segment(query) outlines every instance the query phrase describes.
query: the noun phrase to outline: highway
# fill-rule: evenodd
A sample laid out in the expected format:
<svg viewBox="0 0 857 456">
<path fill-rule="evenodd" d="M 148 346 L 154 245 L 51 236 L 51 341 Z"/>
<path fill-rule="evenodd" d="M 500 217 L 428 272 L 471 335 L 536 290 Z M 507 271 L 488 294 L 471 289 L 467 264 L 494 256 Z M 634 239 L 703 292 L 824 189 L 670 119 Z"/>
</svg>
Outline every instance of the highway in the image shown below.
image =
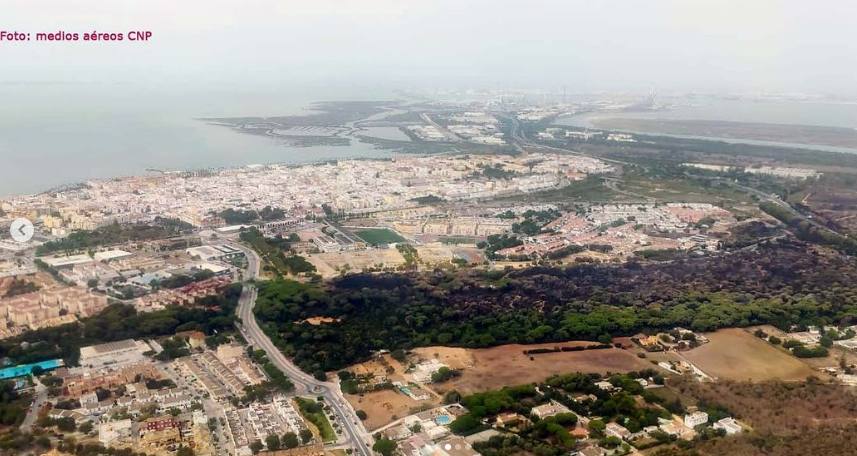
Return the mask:
<svg viewBox="0 0 857 456">
<path fill-rule="evenodd" d="M 690 173 L 685 173 L 688 177 L 692 177 L 714 181 L 727 185 L 755 196 L 761 201 L 772 203 L 777 205 L 786 210 L 793 216 L 799 218 L 821 230 L 835 235 L 846 236 L 809 217 L 797 210 L 789 203 L 783 200 L 778 196 L 774 194 L 765 193 L 757 189 L 743 185 L 730 179 L 714 176 L 706 176 L 694 175 Z"/>
<path fill-rule="evenodd" d="M 442 133 L 444 134 L 448 142 L 460 142 L 461 138 L 446 128 L 442 126 L 437 123 L 426 113 L 421 113 L 420 116 L 422 120 L 438 129 Z"/>
<path fill-rule="evenodd" d="M 555 153 L 559 153 L 575 155 L 597 159 L 609 163 L 624 165 L 632 165 L 632 163 L 600 156 L 594 156 L 571 149 L 545 145 L 529 140 L 525 135 L 519 121 L 513 116 L 505 118 L 512 123 L 512 129 L 510 133 L 513 145 L 520 151 L 525 152 L 524 147 L 534 150 L 538 150 Z"/>
<path fill-rule="evenodd" d="M 264 350 L 269 360 L 289 377 L 295 385 L 297 394 L 310 394 L 323 397 L 325 402 L 332 410 L 344 432 L 344 439 L 337 442 L 336 447 L 344 445 L 352 447 L 359 456 L 370 456 L 374 453 L 370 448 L 371 436 L 365 429 L 351 406 L 346 400 L 338 384 L 329 382 L 323 382 L 304 372 L 283 355 L 259 326 L 252 311 L 259 293 L 254 284 L 245 282 L 239 301 L 237 312 L 240 321 L 237 326 L 244 337 L 253 347 Z M 232 246 L 243 251 L 248 259 L 248 265 L 244 280 L 259 279 L 261 260 L 254 250 L 235 242 Z"/>
</svg>

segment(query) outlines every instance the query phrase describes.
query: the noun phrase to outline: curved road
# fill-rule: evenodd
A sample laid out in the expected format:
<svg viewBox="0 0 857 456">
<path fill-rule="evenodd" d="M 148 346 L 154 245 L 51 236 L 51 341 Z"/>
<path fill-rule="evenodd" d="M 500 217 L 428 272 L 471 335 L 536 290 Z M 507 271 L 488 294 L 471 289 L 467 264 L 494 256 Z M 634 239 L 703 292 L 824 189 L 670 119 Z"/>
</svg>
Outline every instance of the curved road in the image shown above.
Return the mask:
<svg viewBox="0 0 857 456">
<path fill-rule="evenodd" d="M 365 429 L 350 404 L 346 401 L 338 384 L 329 382 L 323 382 L 304 372 L 281 353 L 259 326 L 253 313 L 253 308 L 259 292 L 252 283 L 245 283 L 239 301 L 237 312 L 240 321 L 238 328 L 247 341 L 254 347 L 264 350 L 269 360 L 290 378 L 299 392 L 323 397 L 339 421 L 345 435 L 345 440 L 337 443 L 353 447 L 359 456 L 370 456 L 374 453 L 370 448 L 371 437 Z M 235 242 L 232 246 L 244 252 L 248 260 L 248 267 L 244 278 L 246 280 L 259 278 L 261 260 L 255 251 Z"/>
</svg>

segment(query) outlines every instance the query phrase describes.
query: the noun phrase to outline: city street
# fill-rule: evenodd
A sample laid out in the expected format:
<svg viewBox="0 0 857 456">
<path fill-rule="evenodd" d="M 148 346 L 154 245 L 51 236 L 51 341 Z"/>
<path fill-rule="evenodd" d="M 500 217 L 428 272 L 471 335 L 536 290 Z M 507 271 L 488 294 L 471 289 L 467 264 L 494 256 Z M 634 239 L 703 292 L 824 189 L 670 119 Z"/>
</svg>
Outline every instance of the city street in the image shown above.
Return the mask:
<svg viewBox="0 0 857 456">
<path fill-rule="evenodd" d="M 237 311 L 240 320 L 239 329 L 247 341 L 256 348 L 264 350 L 269 359 L 290 378 L 295 385 L 298 394 L 309 394 L 322 397 L 330 408 L 344 432 L 344 441 L 337 442 L 336 446 L 346 445 L 352 447 L 360 456 L 370 456 L 372 451 L 368 442 L 371 438 L 356 415 L 355 411 L 345 399 L 338 384 L 319 381 L 296 366 L 282 354 L 260 328 L 253 314 L 253 309 L 258 292 L 253 284 L 245 283 Z M 231 244 L 235 247 L 243 251 L 249 260 L 245 279 L 255 279 L 259 277 L 260 265 L 260 258 L 253 250 L 239 244 Z"/>
</svg>

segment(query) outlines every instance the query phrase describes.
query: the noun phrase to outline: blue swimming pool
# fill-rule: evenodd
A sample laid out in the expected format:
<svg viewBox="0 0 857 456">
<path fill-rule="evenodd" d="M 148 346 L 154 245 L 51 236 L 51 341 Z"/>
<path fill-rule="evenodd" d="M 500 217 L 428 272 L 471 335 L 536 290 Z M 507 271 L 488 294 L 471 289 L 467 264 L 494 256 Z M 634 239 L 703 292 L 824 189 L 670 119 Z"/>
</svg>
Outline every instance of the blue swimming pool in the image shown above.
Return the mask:
<svg viewBox="0 0 857 456">
<path fill-rule="evenodd" d="M 450 416 L 448 415 L 439 415 L 435 418 L 435 422 L 439 425 L 446 425 L 450 423 L 452 421 Z"/>
<path fill-rule="evenodd" d="M 0 380 L 2 380 L 19 377 L 30 375 L 30 374 L 35 367 L 39 367 L 44 371 L 55 369 L 63 365 L 63 361 L 60 359 L 53 359 L 34 363 L 14 366 L 0 369 Z"/>
</svg>

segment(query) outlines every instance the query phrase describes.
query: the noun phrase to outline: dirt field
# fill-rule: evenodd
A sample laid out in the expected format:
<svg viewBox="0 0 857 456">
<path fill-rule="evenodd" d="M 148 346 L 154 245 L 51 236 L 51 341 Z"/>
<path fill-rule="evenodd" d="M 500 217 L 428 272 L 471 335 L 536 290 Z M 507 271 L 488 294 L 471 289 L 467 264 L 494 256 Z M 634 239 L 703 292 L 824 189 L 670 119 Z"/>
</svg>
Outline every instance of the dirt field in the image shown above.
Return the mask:
<svg viewBox="0 0 857 456">
<path fill-rule="evenodd" d="M 576 352 L 564 352 L 533 355 L 533 359 L 523 354 L 523 350 L 528 349 L 562 346 L 589 345 L 593 342 L 569 342 L 558 344 L 520 345 L 508 345 L 484 349 L 453 349 L 442 347 L 430 347 L 414 350 L 423 355 L 430 357 L 435 353 L 439 353 L 438 359 L 454 368 L 460 368 L 464 370 L 461 376 L 445 383 L 432 386 L 435 390 L 441 393 L 453 389 L 465 394 L 509 386 L 541 381 L 552 375 L 573 372 L 590 372 L 597 373 L 633 371 L 651 367 L 650 363 L 639 358 L 630 351 L 618 349 L 592 350 Z"/>
<path fill-rule="evenodd" d="M 463 348 L 449 347 L 425 347 L 417 348 L 412 351 L 413 355 L 424 360 L 437 359 L 448 366 L 453 369 L 465 369 L 473 367 L 474 363 L 474 358 L 471 353 L 473 350 Z"/>
<path fill-rule="evenodd" d="M 811 367 L 802 361 L 756 337 L 744 329 L 730 328 L 707 334 L 710 342 L 700 347 L 682 353 L 682 355 L 706 373 L 718 379 L 755 382 L 775 379 L 787 381 L 802 380 L 811 375 L 819 375 Z"/>
<path fill-rule="evenodd" d="M 416 401 L 395 390 L 382 390 L 361 395 L 346 395 L 346 398 L 356 410 L 362 410 L 366 412 L 367 418 L 364 422 L 366 429 L 371 431 L 400 418 L 424 409 L 434 407 L 440 404 L 439 400 L 435 398 L 423 401 Z"/>
<path fill-rule="evenodd" d="M 482 251 L 474 247 L 448 244 L 444 244 L 440 242 L 433 242 L 421 246 L 417 246 L 417 252 L 420 257 L 420 261 L 427 266 L 448 262 L 457 257 L 467 258 L 469 262 L 479 263 L 483 260 Z"/>
<path fill-rule="evenodd" d="M 652 367 L 648 361 L 640 359 L 630 350 L 612 349 L 554 353 L 534 355 L 532 360 L 522 352 L 526 349 L 545 348 L 593 344 L 590 342 L 568 342 L 566 343 L 530 345 L 509 345 L 484 349 L 470 349 L 447 347 L 426 347 L 414 349 L 410 361 L 437 359 L 452 368 L 462 370 L 461 376 L 448 382 L 431 386 L 438 396 L 426 401 L 415 401 L 395 390 L 386 390 L 358 395 L 345 395 L 354 408 L 364 410 L 368 417 L 364 424 L 370 431 L 418 410 L 439 405 L 443 393 L 453 388 L 464 394 L 539 381 L 555 374 L 574 372 L 624 372 Z M 392 381 L 408 382 L 408 376 L 403 375 L 406 368 L 387 355 L 382 360 L 378 358 L 352 366 L 348 369 L 358 375 L 386 376 Z"/>
<path fill-rule="evenodd" d="M 36 285 L 40 289 L 48 289 L 59 285 L 57 281 L 52 278 L 49 274 L 40 271 L 33 274 L 18 276 L 17 279 L 25 282 L 29 282 Z M 6 294 L 14 279 L 13 277 L 4 277 L 0 279 L 0 297 Z"/>
<path fill-rule="evenodd" d="M 304 322 L 308 323 L 311 325 L 315 326 L 332 323 L 340 321 L 341 320 L 337 318 L 317 316 L 315 317 L 311 317 L 304 320 Z"/>
<path fill-rule="evenodd" d="M 309 255 L 306 259 L 317 268 L 319 274 L 326 278 L 333 277 L 339 274 L 337 270 L 347 265 L 351 271 L 359 271 L 365 268 L 374 266 L 381 264 L 385 267 L 395 267 L 405 263 L 404 259 L 396 249 L 368 249 L 370 250 L 323 253 Z"/>
<path fill-rule="evenodd" d="M 397 249 L 372 248 L 367 250 L 319 253 L 306 255 L 307 260 L 315 266 L 319 274 L 326 279 L 339 275 L 343 267 L 348 268 L 349 272 L 360 271 L 365 268 L 374 268 L 379 266 L 383 268 L 395 268 L 405 264 L 405 260 Z M 481 263 L 483 257 L 480 250 L 473 247 L 452 245 L 436 242 L 416 247 L 421 268 L 432 268 L 439 264 L 450 263 L 455 257 L 464 257 L 475 263 Z"/>
<path fill-rule="evenodd" d="M 404 381 L 403 373 L 406 368 L 388 354 L 371 359 L 365 362 L 351 366 L 347 369 L 358 376 L 371 375 L 375 377 L 386 377 L 392 381 Z"/>
<path fill-rule="evenodd" d="M 429 390 L 424 391 L 432 398 L 428 400 L 417 401 L 396 390 L 382 390 L 358 395 L 346 395 L 347 399 L 356 410 L 363 409 L 367 414 L 367 419 L 364 423 L 368 430 L 375 429 L 397 419 L 408 415 L 420 410 L 440 405 L 441 397 Z M 392 382 L 409 383 L 409 378 L 403 373 L 407 367 L 392 358 L 388 353 L 362 363 L 350 366 L 348 370 L 359 376 L 371 375 L 376 378 L 385 377 Z M 415 390 L 419 389 L 411 386 Z"/>
</svg>

